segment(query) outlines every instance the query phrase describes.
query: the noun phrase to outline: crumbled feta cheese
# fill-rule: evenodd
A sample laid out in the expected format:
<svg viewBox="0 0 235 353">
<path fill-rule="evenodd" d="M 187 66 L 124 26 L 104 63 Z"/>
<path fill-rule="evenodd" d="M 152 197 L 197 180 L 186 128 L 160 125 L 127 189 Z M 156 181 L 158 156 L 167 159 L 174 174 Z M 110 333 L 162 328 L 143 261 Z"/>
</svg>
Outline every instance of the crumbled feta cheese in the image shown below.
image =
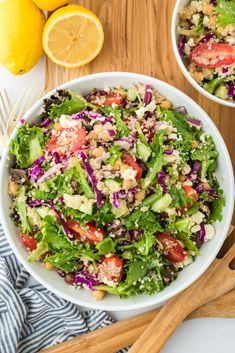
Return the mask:
<svg viewBox="0 0 235 353">
<path fill-rule="evenodd" d="M 190 229 L 192 233 L 198 233 L 196 232 L 200 231 L 200 227 L 197 223 L 197 225 L 195 225 Z"/>
<path fill-rule="evenodd" d="M 198 211 L 197 213 L 193 214 L 190 218 L 191 221 L 197 224 L 200 224 L 203 220 L 205 216 L 202 212 Z"/>
<path fill-rule="evenodd" d="M 60 124 L 62 127 L 63 128 L 69 128 L 77 126 L 80 126 L 81 124 L 82 123 L 78 120 L 74 120 L 70 115 L 61 115 L 60 119 L 59 120 Z"/>
<path fill-rule="evenodd" d="M 189 164 L 186 164 L 182 169 L 183 173 L 185 174 L 189 174 L 191 170 L 191 168 Z"/>
<path fill-rule="evenodd" d="M 87 199 L 85 195 L 74 195 L 64 194 L 64 201 L 67 206 L 68 207 L 79 210 L 82 212 L 90 214 L 89 210 L 90 211 L 92 211 L 92 207 L 95 202 L 95 200 L 91 199 Z"/>
<path fill-rule="evenodd" d="M 147 106 L 139 108 L 140 109 L 136 110 L 136 114 L 138 117 L 139 118 L 143 118 L 146 111 L 147 112 L 152 112 L 156 109 L 156 105 L 155 101 L 152 100 Z"/>
<path fill-rule="evenodd" d="M 127 169 L 121 173 L 123 179 L 126 180 L 135 180 L 137 174 L 137 170 L 134 170 L 134 169 L 130 167 L 130 168 Z"/>
<path fill-rule="evenodd" d="M 209 17 L 208 16 L 204 16 L 203 21 L 203 26 L 206 27 L 207 27 L 210 21 Z"/>
<path fill-rule="evenodd" d="M 210 224 L 205 224 L 205 241 L 208 241 L 214 238 L 215 234 L 215 232 L 214 227 Z"/>
<path fill-rule="evenodd" d="M 200 14 L 194 14 L 192 17 L 192 24 L 193 22 L 196 26 L 197 25 L 200 19 Z"/>
</svg>

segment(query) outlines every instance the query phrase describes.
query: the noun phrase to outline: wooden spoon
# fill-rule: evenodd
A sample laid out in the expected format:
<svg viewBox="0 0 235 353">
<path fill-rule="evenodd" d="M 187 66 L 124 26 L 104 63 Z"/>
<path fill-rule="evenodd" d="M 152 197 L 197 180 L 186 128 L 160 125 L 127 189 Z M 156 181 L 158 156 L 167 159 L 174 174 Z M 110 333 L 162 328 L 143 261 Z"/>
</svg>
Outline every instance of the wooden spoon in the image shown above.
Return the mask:
<svg viewBox="0 0 235 353">
<path fill-rule="evenodd" d="M 235 287 L 235 271 L 230 270 L 229 265 L 235 256 L 235 243 L 223 259 L 215 259 L 213 263 L 205 273 L 195 282 L 189 287 L 168 301 L 164 307 L 142 315 L 122 321 L 105 328 L 86 334 L 42 351 L 45 353 L 108 353 L 114 352 L 118 349 L 130 344 L 134 342 L 136 338 L 140 337 L 129 352 L 153 353 L 158 352 L 165 343 L 167 339 L 181 322 L 191 313 L 190 317 L 217 316 L 223 316 L 234 317 L 235 309 L 235 290 L 230 293 L 223 295 Z M 141 336 L 140 335 L 147 326 L 145 333 Z M 204 303 L 208 304 L 200 308 Z M 148 323 L 153 320 L 149 327 Z M 230 304 L 232 309 L 230 315 Z M 213 300 L 215 300 L 211 303 L 207 303 Z M 228 306 L 225 304 L 228 300 Z M 199 309 L 194 312 L 198 307 Z"/>
<path fill-rule="evenodd" d="M 159 312 L 162 309 L 158 308 L 149 312 L 124 320 L 118 322 L 83 335 L 42 351 L 44 353 L 81 353 L 112 353 L 117 351 L 122 348 L 133 344 L 148 326 Z M 187 319 L 190 319 L 202 317 L 226 317 L 235 318 L 235 289 L 230 292 L 223 295 L 199 308 L 188 316 Z"/>
<path fill-rule="evenodd" d="M 158 353 L 164 345 L 170 336 L 181 322 L 192 312 L 204 304 L 222 295 L 235 287 L 235 272 L 229 266 L 235 255 L 235 243 L 222 259 L 216 259 L 206 272 L 196 281 L 189 287 L 168 301 L 165 306 L 161 309 L 152 322 L 131 348 L 128 353 Z"/>
</svg>

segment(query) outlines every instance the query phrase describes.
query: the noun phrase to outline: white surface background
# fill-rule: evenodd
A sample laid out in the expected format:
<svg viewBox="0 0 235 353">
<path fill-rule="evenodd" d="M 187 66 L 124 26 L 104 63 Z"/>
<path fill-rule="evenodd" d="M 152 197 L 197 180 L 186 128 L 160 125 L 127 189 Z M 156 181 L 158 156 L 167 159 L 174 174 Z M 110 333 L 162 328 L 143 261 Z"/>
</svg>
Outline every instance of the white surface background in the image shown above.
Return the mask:
<svg viewBox="0 0 235 353">
<path fill-rule="evenodd" d="M 182 324 L 177 330 L 163 349 L 161 353 L 235 353 L 235 343 L 234 339 L 235 329 L 235 318 L 233 319 L 198 319 L 189 321 Z M 30 82 L 37 81 L 43 84 L 45 76 L 45 62 L 43 58 L 36 67 L 28 73 L 22 76 L 14 76 L 0 66 L 0 88 L 5 88 L 10 96 L 12 103 L 14 103 L 20 95 L 25 86 Z M 112 317 L 118 320 L 135 315 L 144 311 L 138 310 L 140 311 L 120 312 L 117 313 L 113 312 L 110 313 Z"/>
</svg>

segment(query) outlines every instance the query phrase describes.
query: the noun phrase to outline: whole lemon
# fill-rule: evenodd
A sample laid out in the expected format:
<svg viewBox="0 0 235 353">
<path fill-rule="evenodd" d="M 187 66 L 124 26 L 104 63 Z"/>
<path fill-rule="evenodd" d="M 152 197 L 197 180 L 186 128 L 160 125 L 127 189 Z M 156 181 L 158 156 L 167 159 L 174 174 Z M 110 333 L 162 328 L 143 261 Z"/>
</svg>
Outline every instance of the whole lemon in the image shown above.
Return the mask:
<svg viewBox="0 0 235 353">
<path fill-rule="evenodd" d="M 6 68 L 14 74 L 22 74 L 30 70 L 38 61 L 43 53 L 42 40 L 42 33 L 45 22 L 45 17 L 42 11 L 30 0 L 2 0 L 0 3 L 0 12 L 1 16 L 0 31 L 0 64 L 4 65 Z"/>
<path fill-rule="evenodd" d="M 53 11 L 58 8 L 67 4 L 68 4 L 68 0 L 33 0 L 34 3 L 41 9 L 48 11 Z"/>
</svg>

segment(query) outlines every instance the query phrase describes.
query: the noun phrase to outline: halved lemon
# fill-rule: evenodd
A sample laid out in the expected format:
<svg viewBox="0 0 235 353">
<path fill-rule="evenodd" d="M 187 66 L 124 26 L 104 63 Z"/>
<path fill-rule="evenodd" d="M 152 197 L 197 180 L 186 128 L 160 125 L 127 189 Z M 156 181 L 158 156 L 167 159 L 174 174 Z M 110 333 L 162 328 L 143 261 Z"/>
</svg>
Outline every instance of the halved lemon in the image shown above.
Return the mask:
<svg viewBox="0 0 235 353">
<path fill-rule="evenodd" d="M 104 34 L 102 25 L 98 17 L 91 11 L 80 6 L 74 5 L 68 5 L 70 6 L 63 7 L 55 11 L 48 20 L 44 28 L 42 40 L 44 50 L 48 57 L 55 63 L 62 66 L 71 68 L 83 66 L 88 63 L 96 57 L 102 49 L 104 38 Z"/>
</svg>

